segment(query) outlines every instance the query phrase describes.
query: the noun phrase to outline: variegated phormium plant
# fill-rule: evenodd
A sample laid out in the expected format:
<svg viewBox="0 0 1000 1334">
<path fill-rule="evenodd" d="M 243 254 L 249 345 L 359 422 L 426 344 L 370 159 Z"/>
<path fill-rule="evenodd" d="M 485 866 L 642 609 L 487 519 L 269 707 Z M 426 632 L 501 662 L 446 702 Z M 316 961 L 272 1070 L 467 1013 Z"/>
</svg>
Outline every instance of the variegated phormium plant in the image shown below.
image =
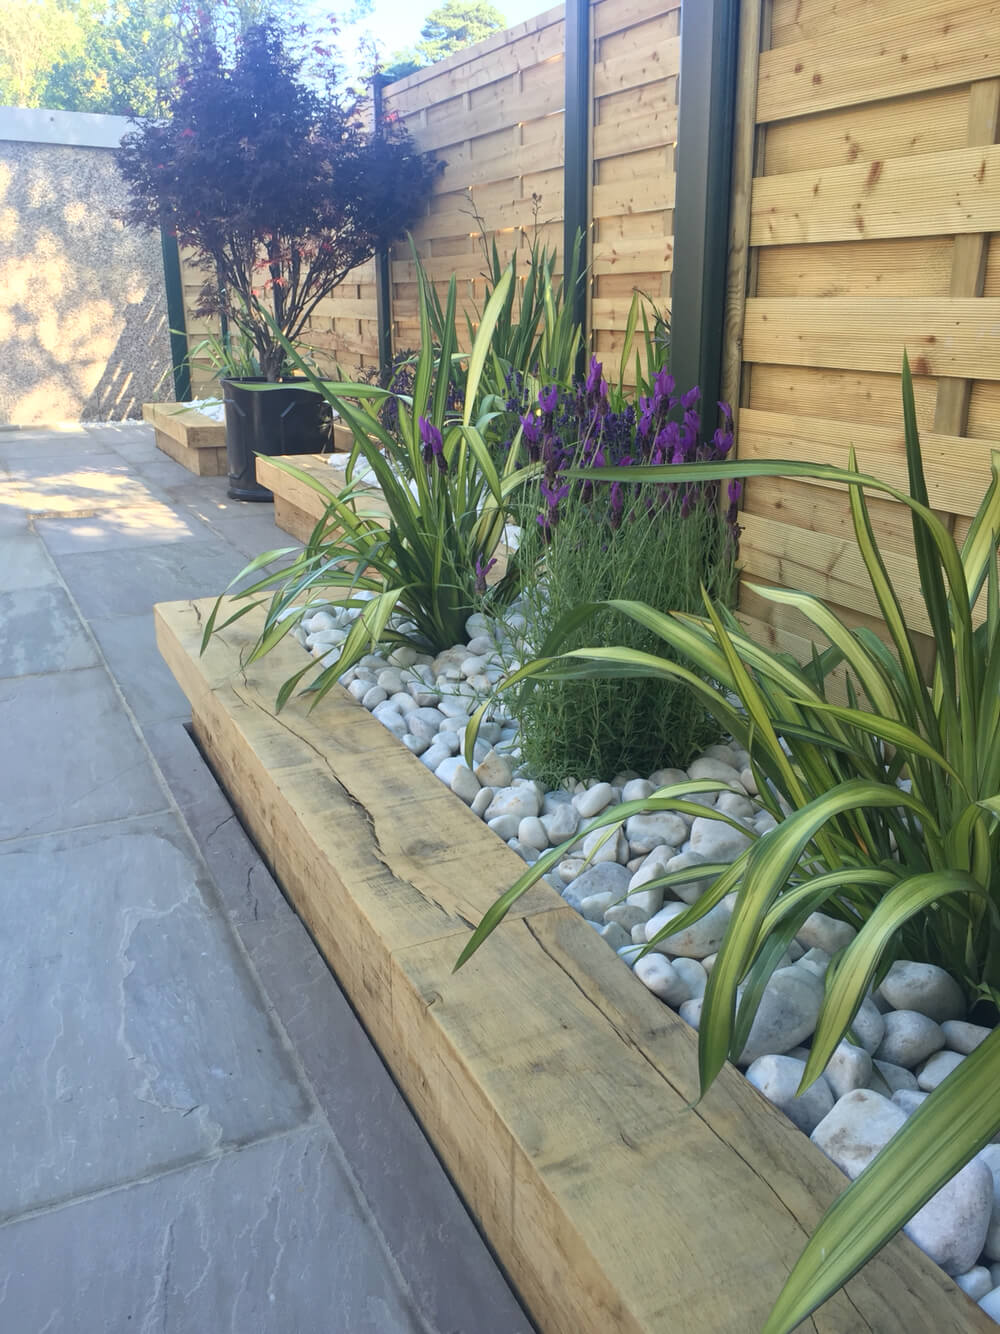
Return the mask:
<svg viewBox="0 0 1000 1334">
<path fill-rule="evenodd" d="M 660 934 L 682 930 L 735 890 L 737 897 L 729 928 L 708 982 L 698 1034 L 702 1091 L 743 1048 L 764 987 L 805 918 L 818 908 L 854 925 L 858 935 L 830 964 L 827 989 L 800 1092 L 820 1075 L 869 991 L 896 957 L 926 959 L 945 967 L 964 984 L 970 1004 L 1000 1005 L 1000 453 L 992 454 L 992 478 L 962 546 L 928 505 L 909 367 L 903 358 L 903 405 L 910 494 L 858 471 L 852 450 L 849 469 L 795 462 L 738 462 L 605 471 L 606 479 L 691 482 L 769 476 L 809 478 L 847 486 L 857 542 L 887 631 L 889 645 L 869 630 L 850 628 L 817 598 L 800 592 L 753 585 L 757 595 L 800 611 L 829 646 L 804 665 L 757 644 L 707 598 L 705 617 L 666 612 L 623 600 L 610 604 L 658 634 L 671 656 L 615 648 L 581 649 L 531 662 L 504 683 L 504 689 L 534 677 L 649 675 L 683 681 L 749 753 L 761 801 L 779 824 L 727 867 L 697 867 L 697 876 L 718 875 L 704 895 Z M 931 1093 L 884 1150 L 829 1209 L 784 1286 L 763 1334 L 788 1334 L 840 1286 L 1000 1130 L 1000 1028 Z M 909 509 L 922 594 L 936 647 L 934 668 L 923 666 L 880 553 L 864 496 L 869 491 L 890 497 Z M 543 855 L 487 913 L 458 962 L 477 950 L 517 898 L 565 855 L 565 847 Z M 680 785 L 607 812 L 589 828 L 614 825 L 642 810 L 677 809 L 702 785 Z M 828 697 L 829 672 L 847 669 L 846 704 Z M 587 620 L 585 606 L 567 618 L 566 632 Z M 684 870 L 653 882 L 667 886 L 693 874 Z"/>
<path fill-rule="evenodd" d="M 202 650 L 213 633 L 261 606 L 267 606 L 263 629 L 247 660 L 251 662 L 269 652 L 302 618 L 331 597 L 360 611 L 334 662 L 310 660 L 282 685 L 277 701 L 279 709 L 308 676 L 314 677 L 306 688 L 317 702 L 351 666 L 380 643 L 411 644 L 421 651 L 438 652 L 462 640 L 466 622 L 486 592 L 485 576 L 498 557 L 508 516 L 507 500 L 527 474 L 515 469 L 513 451 L 506 471 L 497 470 L 486 440 L 496 413 L 480 405 L 480 383 L 496 320 L 504 306 L 514 274 L 508 268 L 489 300 L 462 373 L 465 404 L 461 415 L 452 410 L 452 377 L 460 368 L 454 340 L 455 280 L 450 284 L 443 345 L 435 345 L 431 332 L 426 281 L 419 272 L 421 342 L 410 395 L 396 394 L 396 427 L 391 433 L 380 423 L 377 410 L 390 392 L 372 385 L 321 381 L 286 343 L 288 358 L 352 429 L 354 444 L 346 489 L 338 493 L 290 462 L 273 460 L 274 464 L 321 494 L 328 508 L 302 553 L 288 567 L 266 574 L 236 595 L 242 604 L 220 623 L 221 598 L 206 623 Z M 382 522 L 357 500 L 365 494 L 350 481 L 355 460 L 360 454 L 374 473 L 389 515 Z M 282 552 L 264 552 L 236 577 L 231 587 L 270 564 Z"/>
</svg>

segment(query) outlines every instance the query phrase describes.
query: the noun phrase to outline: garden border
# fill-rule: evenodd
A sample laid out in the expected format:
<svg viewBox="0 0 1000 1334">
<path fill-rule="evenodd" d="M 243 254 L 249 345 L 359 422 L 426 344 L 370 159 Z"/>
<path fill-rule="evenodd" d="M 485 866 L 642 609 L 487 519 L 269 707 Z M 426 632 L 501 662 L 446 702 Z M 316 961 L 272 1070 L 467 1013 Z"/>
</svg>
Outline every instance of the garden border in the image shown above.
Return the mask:
<svg viewBox="0 0 1000 1334">
<path fill-rule="evenodd" d="M 276 526 L 302 543 L 307 543 L 317 523 L 327 514 L 329 505 L 318 492 L 274 464 L 274 459 L 292 464 L 321 482 L 336 494 L 347 484 L 343 470 L 332 467 L 321 454 L 295 456 L 257 456 L 256 473 L 259 484 L 270 489 L 274 497 L 274 521 Z M 388 516 L 388 509 L 378 489 L 372 486 L 370 496 L 358 496 L 354 507 L 359 515 L 380 518 Z"/>
<path fill-rule="evenodd" d="M 279 683 L 302 663 L 301 648 L 287 639 L 249 669 L 240 666 L 261 625 L 258 610 L 216 635 L 200 657 L 201 634 L 213 601 L 159 604 L 155 619 L 160 650 L 191 703 L 195 732 L 231 800 L 327 959 L 543 1334 L 746 1334 L 759 1329 L 808 1233 L 845 1182 L 837 1169 L 733 1069 L 727 1068 L 697 1108 L 696 1034 L 637 981 L 584 920 L 544 884 L 522 899 L 484 948 L 456 975 L 451 969 L 475 922 L 524 867 L 518 858 L 344 690 L 336 686 L 312 712 L 297 698 L 276 718 L 272 708 Z M 899 1236 L 802 1328 L 830 1334 L 991 1331 L 991 1320 L 909 1241 Z"/>
<path fill-rule="evenodd" d="M 228 471 L 225 424 L 182 402 L 167 403 L 149 403 L 142 405 L 143 420 L 154 427 L 156 447 L 196 476 L 226 476 Z"/>
</svg>

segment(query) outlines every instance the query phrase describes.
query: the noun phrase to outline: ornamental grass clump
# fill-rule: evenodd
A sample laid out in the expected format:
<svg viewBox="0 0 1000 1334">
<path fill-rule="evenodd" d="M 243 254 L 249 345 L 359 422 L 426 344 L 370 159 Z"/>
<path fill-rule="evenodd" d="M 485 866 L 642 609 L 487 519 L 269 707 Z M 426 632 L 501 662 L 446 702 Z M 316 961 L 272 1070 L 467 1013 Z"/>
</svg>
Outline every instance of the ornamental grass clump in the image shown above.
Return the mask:
<svg viewBox="0 0 1000 1334">
<path fill-rule="evenodd" d="M 526 488 L 519 503 L 525 520 L 523 556 L 536 559 L 540 576 L 523 588 L 530 648 L 538 654 L 567 615 L 583 602 L 611 601 L 623 596 L 693 612 L 699 607 L 703 585 L 725 603 L 732 592 L 737 537 L 735 490 L 727 512 L 720 511 L 717 482 L 683 485 L 592 481 L 591 471 L 610 463 L 623 467 L 725 458 L 733 444 L 729 412 L 710 441 L 702 441 L 697 390 L 675 398 L 673 380 L 663 368 L 654 377 L 650 394 L 614 411 L 600 363 L 593 359 L 587 377 L 565 393 L 549 385 L 520 420 L 520 442 L 529 460 L 543 469 L 538 485 Z M 661 678 L 632 681 L 591 678 L 525 682 L 512 707 L 520 723 L 524 759 L 534 777 L 554 786 L 568 778 L 609 777 L 626 767 L 646 774 L 666 765 L 683 765 L 720 734 L 718 725 L 707 709 L 691 700 L 683 684 Z M 654 652 L 659 640 L 650 630 L 607 606 L 562 643 L 562 652 L 571 647 L 620 644 L 637 651 Z M 575 467 L 582 475 L 571 480 L 567 472 Z"/>
<path fill-rule="evenodd" d="M 742 1051 L 765 987 L 806 918 L 817 909 L 850 923 L 858 934 L 830 963 L 825 996 L 799 1092 L 821 1074 L 873 985 L 879 985 L 895 958 L 921 959 L 945 967 L 963 986 L 977 1017 L 996 1023 L 1000 992 L 1000 454 L 992 453 L 992 479 L 961 547 L 928 503 L 909 367 L 903 358 L 903 406 L 909 493 L 858 470 L 852 449 L 849 469 L 801 462 L 740 462 L 604 470 L 603 480 L 695 483 L 786 475 L 846 486 L 858 546 L 887 631 L 888 644 L 870 630 L 850 627 L 820 600 L 803 592 L 751 585 L 758 596 L 802 612 L 828 646 L 803 665 L 757 644 L 707 595 L 702 617 L 620 600 L 610 605 L 663 640 L 667 654 L 591 646 L 531 662 L 505 683 L 607 674 L 680 680 L 749 753 L 760 801 L 778 824 L 727 867 L 697 868 L 718 873 L 711 887 L 661 934 L 681 932 L 732 893 L 736 903 L 705 992 L 698 1036 L 702 1091 Z M 788 1334 L 856 1271 L 1000 1130 L 1000 1031 L 999 1027 L 930 1094 L 884 1149 L 827 1212 L 786 1283 L 762 1334 Z M 888 497 L 909 509 L 922 597 L 937 649 L 933 668 L 924 665 L 881 556 L 866 501 L 867 491 Z M 566 854 L 566 847 L 544 854 L 487 913 L 458 962 L 475 952 L 517 899 Z M 681 784 L 604 813 L 591 827 L 613 828 L 631 815 L 654 809 L 683 809 L 697 785 Z M 552 636 L 576 630 L 594 611 L 581 605 Z M 827 687 L 834 668 L 846 669 L 845 698 L 838 702 Z M 646 885 L 673 886 L 692 873 L 682 870 Z M 734 823 L 719 811 L 698 813 Z"/>
<path fill-rule="evenodd" d="M 338 654 L 309 662 L 281 685 L 278 707 L 310 676 L 306 690 L 318 701 L 351 666 L 379 646 L 409 645 L 421 652 L 438 653 L 464 640 L 466 619 L 482 605 L 486 575 L 498 559 L 508 517 L 508 497 L 526 478 L 511 452 L 505 472 L 497 471 L 486 440 L 496 414 L 481 409 L 480 382 L 495 322 L 513 276 L 508 269 L 489 301 L 462 374 L 464 405 L 460 414 L 451 408 L 459 359 L 454 341 L 455 279 L 450 283 L 444 345 L 437 349 L 431 335 L 426 282 L 420 274 L 421 348 L 414 367 L 411 393 L 405 395 L 366 384 L 322 381 L 279 335 L 289 358 L 353 431 L 354 443 L 345 490 L 338 493 L 295 465 L 275 459 L 274 464 L 323 496 L 328 508 L 303 551 L 287 568 L 268 573 L 235 596 L 243 603 L 220 624 L 221 598 L 205 626 L 203 649 L 212 634 L 258 607 L 266 607 L 263 630 L 247 661 L 264 656 L 307 615 L 333 598 L 359 612 Z M 351 481 L 356 458 L 363 457 L 374 475 L 389 514 L 381 523 L 367 508 L 372 493 Z M 230 587 L 272 563 L 279 553 L 266 551 L 237 576 Z M 381 424 L 379 409 L 392 396 L 395 406 L 393 432 Z M 498 599 L 506 596 L 514 575 L 491 592 Z"/>
</svg>

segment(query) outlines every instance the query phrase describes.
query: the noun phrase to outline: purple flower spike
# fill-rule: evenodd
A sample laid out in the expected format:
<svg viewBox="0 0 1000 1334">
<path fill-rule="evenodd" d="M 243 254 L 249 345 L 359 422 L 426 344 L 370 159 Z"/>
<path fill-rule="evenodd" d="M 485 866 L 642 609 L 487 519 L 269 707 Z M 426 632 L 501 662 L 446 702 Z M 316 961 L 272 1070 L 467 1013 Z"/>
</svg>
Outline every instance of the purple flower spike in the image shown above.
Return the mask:
<svg viewBox="0 0 1000 1334">
<path fill-rule="evenodd" d="M 665 368 L 661 368 L 656 374 L 654 378 L 654 385 L 655 393 L 662 398 L 668 398 L 673 394 L 675 386 L 675 382 L 674 378 Z"/>
<path fill-rule="evenodd" d="M 719 401 L 718 406 L 725 422 L 731 425 L 733 418 L 733 414 L 730 404 L 724 401 Z"/>
<path fill-rule="evenodd" d="M 602 383 L 603 367 L 602 363 L 598 362 L 596 356 L 592 356 L 590 367 L 585 382 L 585 390 L 587 394 L 592 394 L 599 390 Z"/>
<path fill-rule="evenodd" d="M 544 480 L 540 482 L 540 489 L 549 509 L 553 511 L 557 508 L 559 503 L 569 495 L 569 485 L 565 484 L 554 488 L 549 485 Z"/>
<path fill-rule="evenodd" d="M 419 417 L 419 431 L 421 440 L 423 444 L 423 459 L 425 466 L 429 467 L 435 461 L 440 471 L 445 472 L 447 467 L 443 452 L 443 439 L 439 429 L 425 418 Z"/>
<path fill-rule="evenodd" d="M 698 403 L 700 399 L 700 387 L 694 386 L 681 396 L 681 405 L 685 411 L 693 409 Z"/>
<path fill-rule="evenodd" d="M 557 386 L 553 385 L 540 391 L 538 397 L 539 405 L 543 412 L 548 413 L 554 412 L 558 403 L 558 390 Z"/>
<path fill-rule="evenodd" d="M 494 557 L 484 564 L 482 556 L 477 556 L 475 564 L 475 577 L 476 591 L 481 594 L 485 594 L 487 587 L 486 579 L 491 569 L 495 566 L 497 557 Z"/>
<path fill-rule="evenodd" d="M 731 506 L 737 506 L 742 495 L 743 484 L 741 480 L 736 479 L 729 481 L 727 489 L 728 500 Z"/>
</svg>

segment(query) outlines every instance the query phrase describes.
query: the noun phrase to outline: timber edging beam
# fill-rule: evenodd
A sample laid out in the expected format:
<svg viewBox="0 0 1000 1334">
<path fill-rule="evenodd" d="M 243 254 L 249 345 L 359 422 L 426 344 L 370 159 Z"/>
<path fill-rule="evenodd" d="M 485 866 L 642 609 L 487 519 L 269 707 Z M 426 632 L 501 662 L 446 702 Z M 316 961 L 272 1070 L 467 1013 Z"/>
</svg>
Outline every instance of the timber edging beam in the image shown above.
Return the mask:
<svg viewBox="0 0 1000 1334">
<path fill-rule="evenodd" d="M 592 928 L 545 884 L 530 891 L 467 966 L 454 974 L 453 965 L 475 922 L 522 868 L 521 860 L 339 686 L 311 710 L 297 698 L 276 718 L 272 707 L 279 683 L 302 663 L 302 649 L 285 638 L 266 659 L 240 667 L 261 623 L 258 610 L 214 637 L 200 656 L 201 632 L 214 599 L 158 605 L 155 619 L 160 650 L 190 701 L 197 735 L 238 812 L 328 961 L 543 1334 L 755 1334 L 808 1233 L 845 1182 L 839 1171 L 731 1067 L 697 1107 L 696 1034 L 634 978 Z M 905 1334 L 932 1327 L 936 1334 L 988 1334 L 993 1324 L 912 1243 L 899 1236 L 803 1327 L 827 1334 Z"/>
</svg>

